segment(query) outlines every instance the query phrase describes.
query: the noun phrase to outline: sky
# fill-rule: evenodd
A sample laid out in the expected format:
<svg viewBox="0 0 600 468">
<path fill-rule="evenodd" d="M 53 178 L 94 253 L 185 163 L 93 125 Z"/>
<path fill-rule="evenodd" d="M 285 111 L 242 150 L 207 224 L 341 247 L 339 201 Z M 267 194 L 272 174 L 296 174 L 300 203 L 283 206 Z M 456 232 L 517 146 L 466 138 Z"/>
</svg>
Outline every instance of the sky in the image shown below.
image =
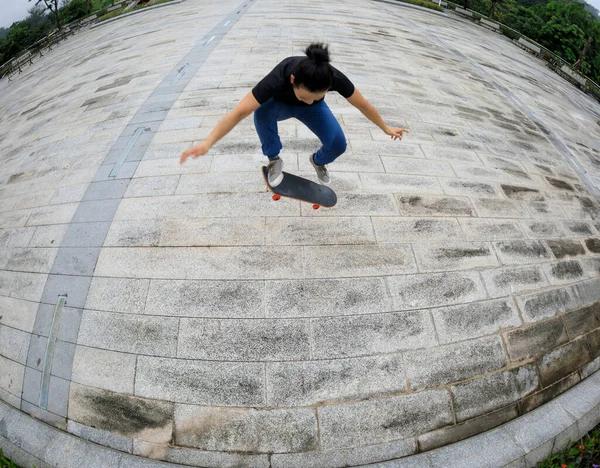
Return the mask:
<svg viewBox="0 0 600 468">
<path fill-rule="evenodd" d="M 14 22 L 24 19 L 28 14 L 28 9 L 34 5 L 35 1 L 30 2 L 27 0 L 0 0 L 0 27 L 9 27 Z M 590 4 L 600 11 L 600 0 L 585 0 Z"/>
<path fill-rule="evenodd" d="M 0 0 L 0 27 L 8 28 L 13 22 L 21 20 L 28 16 L 28 10 L 35 4 L 35 0 L 30 3 L 28 0 Z"/>
</svg>

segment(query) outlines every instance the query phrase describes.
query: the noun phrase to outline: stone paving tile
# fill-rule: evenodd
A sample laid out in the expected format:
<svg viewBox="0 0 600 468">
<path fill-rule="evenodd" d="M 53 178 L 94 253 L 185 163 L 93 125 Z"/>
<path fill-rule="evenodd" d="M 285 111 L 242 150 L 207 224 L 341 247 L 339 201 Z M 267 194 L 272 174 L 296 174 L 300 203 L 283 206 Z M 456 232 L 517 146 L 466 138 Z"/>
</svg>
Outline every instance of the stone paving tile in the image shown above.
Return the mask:
<svg viewBox="0 0 600 468">
<path fill-rule="evenodd" d="M 253 319 L 249 320 L 237 319 L 230 320 L 222 319 L 186 319 L 181 319 L 180 331 L 177 342 L 177 357 L 187 359 L 223 360 L 242 361 L 280 361 L 298 359 L 308 359 L 310 355 L 309 325 L 307 320 Z"/>
<path fill-rule="evenodd" d="M 384 399 L 341 405 L 331 405 L 318 408 L 321 444 L 324 449 L 329 449 L 349 447 L 366 444 L 376 444 L 401 439 L 416 432 L 426 432 L 453 423 L 453 417 L 451 411 L 450 397 L 447 391 L 439 391 L 435 390 Z"/>
<path fill-rule="evenodd" d="M 502 368 L 506 363 L 505 353 L 500 338 L 496 336 L 492 336 L 438 347 L 409 351 L 404 352 L 406 372 L 411 390 L 437 386 L 442 383 L 457 381 Z"/>
<path fill-rule="evenodd" d="M 75 351 L 73 363 L 71 380 L 84 385 L 126 394 L 133 394 L 134 380 L 136 364 L 136 355 L 123 353 L 94 348 L 78 345 Z"/>
<path fill-rule="evenodd" d="M 264 364 L 252 362 L 224 362 L 163 358 L 148 356 L 139 356 L 137 361 L 135 381 L 135 395 L 143 397 L 161 399 L 182 403 L 223 406 L 260 406 L 266 404 L 265 397 Z"/>
<path fill-rule="evenodd" d="M 177 345 L 177 337 L 179 326 L 178 318 L 144 316 L 128 314 L 119 314 L 89 310 L 84 310 L 78 338 L 78 344 L 117 351 L 162 356 L 175 356 Z"/>
<path fill-rule="evenodd" d="M 183 405 L 175 405 L 175 437 L 183 445 L 209 450 L 236 450 L 240 447 L 245 451 L 258 453 L 265 452 L 277 453 L 295 451 L 307 451 L 317 447 L 317 428 L 315 411 L 308 408 L 265 410 L 230 408 L 217 408 Z M 197 426 L 202 423 L 203 430 L 199 431 Z"/>
</svg>

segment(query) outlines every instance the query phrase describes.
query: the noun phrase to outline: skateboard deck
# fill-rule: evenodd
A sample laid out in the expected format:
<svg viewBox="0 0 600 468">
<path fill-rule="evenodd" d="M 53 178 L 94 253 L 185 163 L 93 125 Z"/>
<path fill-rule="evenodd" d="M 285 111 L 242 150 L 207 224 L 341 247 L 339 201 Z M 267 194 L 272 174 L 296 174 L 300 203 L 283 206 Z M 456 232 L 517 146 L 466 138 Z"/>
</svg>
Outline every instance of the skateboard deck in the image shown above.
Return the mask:
<svg viewBox="0 0 600 468">
<path fill-rule="evenodd" d="M 278 200 L 281 196 L 299 200 L 313 204 L 313 208 L 317 210 L 320 206 L 327 207 L 333 207 L 337 201 L 337 197 L 334 191 L 330 188 L 295 175 L 283 171 L 284 177 L 281 183 L 275 187 L 271 187 L 268 182 L 267 166 L 263 166 L 262 171 L 265 183 L 270 190 L 274 193 L 273 200 Z"/>
</svg>

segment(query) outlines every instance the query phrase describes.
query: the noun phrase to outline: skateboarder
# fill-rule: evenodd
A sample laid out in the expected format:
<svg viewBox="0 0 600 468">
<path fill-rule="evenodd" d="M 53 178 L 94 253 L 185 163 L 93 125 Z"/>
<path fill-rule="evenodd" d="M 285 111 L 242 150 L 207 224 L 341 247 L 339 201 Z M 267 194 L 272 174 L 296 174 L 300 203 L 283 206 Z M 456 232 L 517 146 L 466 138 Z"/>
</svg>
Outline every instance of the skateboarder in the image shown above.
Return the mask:
<svg viewBox="0 0 600 468">
<path fill-rule="evenodd" d="M 229 132 L 242 120 L 253 112 L 256 130 L 262 145 L 263 154 L 269 158 L 268 173 L 268 182 L 273 187 L 281 183 L 283 162 L 279 156 L 282 146 L 278 133 L 277 122 L 294 117 L 302 122 L 320 139 L 322 146 L 318 151 L 310 156 L 310 162 L 315 169 L 320 182 L 327 185 L 331 180 L 326 166 L 346 151 L 346 139 L 341 127 L 324 100 L 327 91 L 336 91 L 394 140 L 402 138 L 407 129 L 388 126 L 376 110 L 362 95 L 345 75 L 329 64 L 330 59 L 327 45 L 320 43 L 312 43 L 305 50 L 306 57 L 288 57 L 281 62 L 267 75 L 240 101 L 238 105 L 219 122 L 205 141 L 184 151 L 180 158 L 180 164 L 184 163 L 188 157 L 196 157 L 206 154 L 214 144 Z"/>
</svg>

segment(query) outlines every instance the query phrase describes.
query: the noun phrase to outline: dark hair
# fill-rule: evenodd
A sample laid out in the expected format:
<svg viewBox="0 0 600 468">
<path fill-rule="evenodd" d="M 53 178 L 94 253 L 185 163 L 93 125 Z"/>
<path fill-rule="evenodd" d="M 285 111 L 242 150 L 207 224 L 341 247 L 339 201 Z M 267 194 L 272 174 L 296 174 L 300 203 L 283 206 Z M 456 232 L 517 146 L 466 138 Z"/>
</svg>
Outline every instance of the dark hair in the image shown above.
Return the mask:
<svg viewBox="0 0 600 468">
<path fill-rule="evenodd" d="M 320 92 L 328 90 L 333 84 L 333 70 L 329 63 L 330 61 L 328 46 L 322 43 L 311 43 L 304 51 L 307 57 L 298 63 L 294 75 L 294 87 L 303 86 L 312 92 Z"/>
</svg>

